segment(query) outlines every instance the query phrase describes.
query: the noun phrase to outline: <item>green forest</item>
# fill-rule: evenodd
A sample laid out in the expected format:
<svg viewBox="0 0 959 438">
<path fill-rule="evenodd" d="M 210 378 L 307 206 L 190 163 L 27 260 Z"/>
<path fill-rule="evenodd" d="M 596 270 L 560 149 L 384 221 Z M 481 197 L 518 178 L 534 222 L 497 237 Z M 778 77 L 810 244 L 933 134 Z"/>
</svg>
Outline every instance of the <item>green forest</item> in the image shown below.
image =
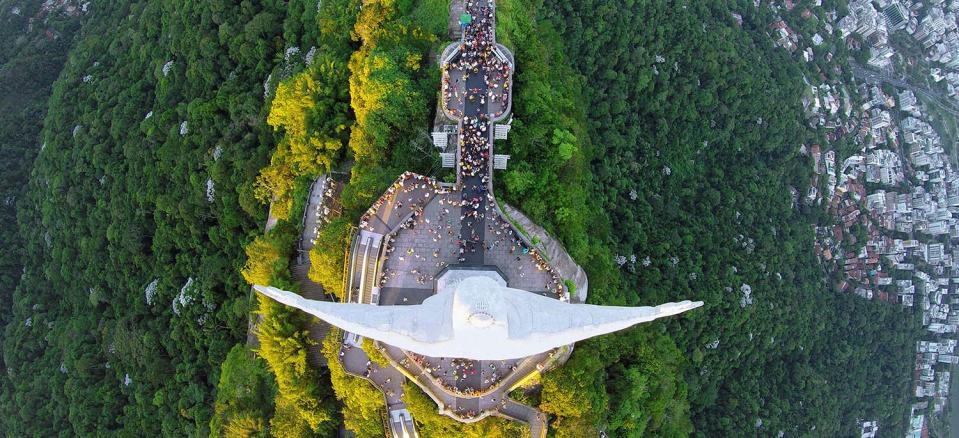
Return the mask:
<svg viewBox="0 0 959 438">
<path fill-rule="evenodd" d="M 911 373 L 912 349 L 919 324 L 913 315 L 899 309 L 831 292 L 813 255 L 812 212 L 792 206 L 788 187 L 806 187 L 811 170 L 809 159 L 799 154 L 799 144 L 812 135 L 803 125 L 799 102 L 803 86 L 799 70 L 787 52 L 770 44 L 766 30 L 773 19 L 769 9 L 755 9 L 750 1 L 678 2 L 637 1 L 616 5 L 596 1 L 566 2 L 546 0 L 546 18 L 562 36 L 570 64 L 585 78 L 586 129 L 594 147 L 592 196 L 600 201 L 613 227 L 612 250 L 626 258 L 621 270 L 640 301 L 655 302 L 688 298 L 706 301 L 703 311 L 664 324 L 687 360 L 684 369 L 690 412 L 696 436 L 725 436 L 793 434 L 832 436 L 853 435 L 858 417 L 876 418 L 892 431 L 903 428 Z M 731 19 L 731 10 L 743 15 L 742 28 Z M 743 285 L 751 289 L 750 302 L 743 301 Z"/>
<path fill-rule="evenodd" d="M 242 247 L 260 231 L 267 211 L 255 198 L 254 181 L 276 145 L 264 102 L 277 83 L 301 63 L 320 31 L 315 4 L 291 2 L 153 2 L 95 1 L 81 17 L 82 27 L 60 33 L 70 52 L 61 68 L 45 66 L 56 80 L 48 97 L 42 131 L 29 140 L 29 153 L 17 166 L 32 166 L 24 194 L 18 201 L 17 215 L 23 267 L 4 309 L 3 355 L 6 381 L 2 394 L 3 430 L 11 436 L 104 435 L 208 435 L 221 366 L 234 344 L 244 338 L 250 309 L 249 290 L 239 271 L 246 258 Z M 22 7 L 21 14 L 35 13 L 40 1 Z M 28 55 L 12 53 L 21 62 L 29 62 Z M 4 135 L 15 130 L 5 120 Z"/>
<path fill-rule="evenodd" d="M 9 436 L 331 436 L 343 426 L 361 437 L 383 436 L 382 395 L 367 382 L 347 376 L 336 360 L 336 338 L 310 339 L 307 316 L 249 291 L 253 282 L 295 290 L 296 245 L 309 184 L 320 174 L 334 173 L 344 183 L 341 213 L 324 226 L 310 255 L 310 278 L 341 297 L 344 249 L 360 214 L 405 170 L 445 177 L 429 139 L 440 80 L 434 57 L 447 43 L 447 0 L 191 1 L 138 2 L 105 0 L 87 3 L 0 0 L 0 220 L 13 226 L 0 227 L 0 320 L 3 351 L 0 378 L 0 428 Z M 772 12 L 747 0 L 696 1 L 498 0 L 497 39 L 516 54 L 511 139 L 496 145 L 511 156 L 509 169 L 496 174 L 497 194 L 558 237 L 589 276 L 591 304 L 644 305 L 687 299 L 706 301 L 697 312 L 577 344 L 569 363 L 543 376 L 540 390 L 514 396 L 548 413 L 552 437 L 607 436 L 849 436 L 861 418 L 875 418 L 892 434 L 904 428 L 917 320 L 898 308 L 833 292 L 812 251 L 814 208 L 793 205 L 788 188 L 808 186 L 812 161 L 799 153 L 799 145 L 815 136 L 801 115 L 802 72 L 788 53 L 770 43 Z M 406 401 L 423 436 L 526 436 L 526 425 L 495 418 L 466 426 L 439 415 L 425 394 L 409 386 Z M 329 367 L 317 366 L 309 352 L 324 353 Z M 253 320 L 257 344 L 247 345 L 247 329 Z M 264 234 L 268 210 L 278 224 Z"/>
<path fill-rule="evenodd" d="M 26 260 L 22 237 L 17 226 L 17 204 L 23 200 L 26 192 L 24 187 L 31 174 L 31 165 L 42 143 L 40 136 L 52 87 L 67 57 L 73 36 L 81 24 L 81 18 L 62 13 L 41 11 L 41 1 L 32 1 L 20 5 L 20 14 L 3 14 L 0 18 L 0 80 L 0 185 L 0 220 L 4 225 L 0 227 L 0 300 L 0 327 L 6 328 L 10 324 L 24 324 L 23 318 L 14 318 L 12 297 L 23 276 Z M 16 378 L 8 372 L 11 357 L 3 353 L 0 363 L 0 414 L 7 418 L 16 415 L 13 382 Z M 30 16 L 37 17 L 41 25 L 31 26 Z M 5 12 L 12 6 L 0 2 Z M 7 337 L 0 328 L 0 336 L 5 341 Z M 3 430 L 12 430 L 2 421 Z"/>
</svg>

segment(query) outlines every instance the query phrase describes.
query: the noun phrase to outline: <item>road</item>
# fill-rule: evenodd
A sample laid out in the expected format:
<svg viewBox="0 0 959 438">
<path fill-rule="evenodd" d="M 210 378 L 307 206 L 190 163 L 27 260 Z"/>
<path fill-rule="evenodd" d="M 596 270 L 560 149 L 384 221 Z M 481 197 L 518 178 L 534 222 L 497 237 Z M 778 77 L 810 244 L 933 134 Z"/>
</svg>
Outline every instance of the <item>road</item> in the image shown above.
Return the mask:
<svg viewBox="0 0 959 438">
<path fill-rule="evenodd" d="M 912 85 L 900 78 L 896 78 L 884 73 L 877 72 L 866 69 L 858 65 L 851 63 L 852 72 L 855 77 L 871 84 L 887 83 L 896 87 L 909 90 L 918 95 L 920 95 L 937 104 L 946 111 L 955 116 L 959 116 L 959 107 L 946 96 L 941 93 L 921 87 L 917 87 Z"/>
<path fill-rule="evenodd" d="M 294 277 L 299 279 L 305 295 L 310 299 L 327 300 L 321 286 L 309 280 L 306 275 L 309 269 L 309 251 L 313 246 L 312 242 L 315 238 L 323 205 L 323 195 L 327 185 L 327 175 L 323 174 L 317 177 L 311 186 L 310 194 L 303 218 L 303 231 L 298 246 L 298 256 L 297 265 L 294 269 Z M 248 322 L 247 345 L 253 348 L 259 348 L 259 343 L 256 333 L 256 327 L 262 320 L 262 315 L 258 314 L 251 316 Z M 320 337 L 321 342 L 329 330 L 329 325 L 313 317 L 310 326 L 310 332 Z M 265 235 L 276 226 L 278 220 L 272 213 L 272 204 L 271 202 L 264 230 Z M 318 345 L 313 347 L 310 358 L 313 364 L 325 366 L 325 359 L 319 352 Z M 251 287 L 249 303 L 252 308 L 256 291 Z"/>
</svg>

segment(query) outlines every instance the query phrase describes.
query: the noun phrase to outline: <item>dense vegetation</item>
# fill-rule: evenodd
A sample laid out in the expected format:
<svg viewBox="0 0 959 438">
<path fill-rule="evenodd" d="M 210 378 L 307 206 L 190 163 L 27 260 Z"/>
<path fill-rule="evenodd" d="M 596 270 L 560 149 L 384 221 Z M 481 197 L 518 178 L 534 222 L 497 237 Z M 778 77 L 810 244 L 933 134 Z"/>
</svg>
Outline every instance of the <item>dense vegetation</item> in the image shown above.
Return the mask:
<svg viewBox="0 0 959 438">
<path fill-rule="evenodd" d="M 583 91 L 589 84 L 572 69 L 561 39 L 550 22 L 541 19 L 542 7 L 539 1 L 512 0 L 498 2 L 498 38 L 515 52 L 517 63 L 513 108 L 516 119 L 505 147 L 516 163 L 497 180 L 501 187 L 498 193 L 557 236 L 589 274 L 589 302 L 603 304 L 636 304 L 647 298 L 628 292 L 626 280 L 613 263 L 612 229 L 596 198 L 590 198 L 591 179 L 589 164 L 597 152 L 591 141 L 586 118 Z M 612 436 L 636 436 L 645 434 L 684 435 L 691 431 L 685 383 L 682 378 L 683 359 L 672 340 L 662 332 L 663 325 L 650 325 L 577 344 L 570 361 L 562 367 L 544 375 L 539 407 L 552 416 L 550 427 L 559 436 L 597 435 L 601 429 Z"/>
<path fill-rule="evenodd" d="M 256 237 L 244 247 L 247 259 L 241 273 L 248 284 L 267 284 L 298 291 L 299 285 L 292 281 L 291 272 L 298 239 L 303 227 L 301 220 L 311 183 L 320 173 L 329 172 L 338 160 L 352 123 L 345 65 L 353 49 L 349 31 L 356 19 L 357 3 L 351 0 L 320 3 L 315 14 L 306 12 L 303 17 L 304 35 L 315 35 L 302 43 L 314 45 L 305 56 L 303 69 L 293 74 L 287 69 L 272 98 L 266 121 L 280 136 L 269 165 L 261 170 L 254 185 L 257 199 L 270 207 L 270 216 L 277 224 L 264 235 Z M 311 436 L 330 436 L 339 428 L 340 420 L 329 379 L 337 374 L 310 359 L 308 350 L 323 340 L 311 337 L 306 328 L 308 316 L 256 293 L 255 327 L 252 334 L 256 339 L 254 352 L 247 353 L 262 357 L 270 379 L 276 381 L 276 391 L 271 398 L 262 400 L 259 409 L 225 411 L 211 421 L 211 432 L 231 436 L 262 435 L 290 437 Z M 218 407 L 244 404 L 240 391 L 224 391 L 218 387 L 216 401 Z M 224 374 L 235 365 L 228 359 L 223 365 Z M 296 29 L 297 20 L 290 20 L 286 30 Z"/>
<path fill-rule="evenodd" d="M 321 371 L 307 361 L 307 347 L 317 341 L 310 339 L 305 329 L 305 319 L 304 314 L 257 294 L 259 305 L 258 313 L 263 318 L 258 322 L 256 334 L 259 339 L 258 353 L 265 359 L 276 380 L 278 389 L 274 402 L 275 413 L 269 422 L 271 436 L 330 436 L 337 428 L 339 422 L 333 397 L 325 370 Z M 218 394 L 218 400 L 222 397 L 228 399 L 229 395 Z"/>
<path fill-rule="evenodd" d="M 901 426 L 905 413 L 914 335 L 918 327 L 911 315 L 891 306 L 833 293 L 821 280 L 822 274 L 813 254 L 809 213 L 793 206 L 788 187 L 806 188 L 810 169 L 809 159 L 799 154 L 799 145 L 811 136 L 801 125 L 801 74 L 787 52 L 772 45 L 766 29 L 772 18 L 768 9 L 757 10 L 748 1 L 694 2 L 635 1 L 616 4 L 594 1 L 570 2 L 547 0 L 547 18 L 561 33 L 571 63 L 588 82 L 584 89 L 589 136 L 595 146 L 592 194 L 601 201 L 614 228 L 615 250 L 635 294 L 645 303 L 689 298 L 706 301 L 706 307 L 668 325 L 690 362 L 685 373 L 695 432 L 704 436 L 772 435 L 779 432 L 833 436 L 852 433 L 858 418 L 877 418 L 892 431 Z M 729 12 L 739 12 L 744 18 L 742 29 L 735 24 Z M 751 300 L 743 298 L 743 286 L 751 288 Z M 630 381 L 618 378 L 615 387 Z"/>
<path fill-rule="evenodd" d="M 0 242 L 0 306 L 0 327 L 5 327 L 10 319 L 13 292 L 23 271 L 23 244 L 16 225 L 16 204 L 23 198 L 32 163 L 41 144 L 40 133 L 53 83 L 63 66 L 75 32 L 81 23 L 81 18 L 58 9 L 42 9 L 42 0 L 0 3 L 0 72 L 0 179 Z M 12 390 L 4 359 L 0 358 L 0 416 L 14 415 L 11 402 Z M 0 341 L 5 337 L 0 329 Z"/>
<path fill-rule="evenodd" d="M 223 363 L 217 388 L 217 397 L 214 407 L 214 414 L 211 420 L 211 436 L 264 436 L 261 432 L 267 430 L 264 420 L 270 418 L 276 391 L 276 383 L 263 360 L 254 356 L 252 352 L 242 345 L 236 345 L 231 349 Z"/>
<path fill-rule="evenodd" d="M 330 293 L 341 296 L 344 248 L 348 245 L 348 232 L 361 215 L 401 173 L 408 170 L 428 174 L 439 161 L 434 153 L 429 134 L 439 81 L 439 71 L 428 59 L 432 50 L 436 50 L 446 29 L 448 3 L 443 0 L 404 1 L 365 1 L 352 32 L 359 46 L 348 60 L 351 106 L 355 119 L 350 129 L 348 147 L 350 167 L 349 180 L 342 193 L 343 216 L 332 221 L 321 230 L 311 254 L 310 278 L 319 283 Z"/>
<path fill-rule="evenodd" d="M 331 387 L 323 382 L 328 381 L 327 371 L 309 360 L 309 348 L 320 341 L 311 338 L 306 328 L 308 316 L 256 293 L 256 309 L 253 319 L 255 325 L 251 334 L 256 338 L 252 348 L 237 343 L 222 365 L 222 372 L 215 399 L 216 414 L 211 421 L 211 435 L 238 436 L 297 436 L 328 435 L 337 429 L 339 422 Z M 290 214 L 293 219 L 282 219 L 263 236 L 257 236 L 244 247 L 248 259 L 240 272 L 249 284 L 267 284 L 298 291 L 299 285 L 292 281 L 290 268 L 296 240 L 300 232 L 299 218 L 305 207 L 307 184 L 297 184 Z M 241 389 L 249 387 L 273 387 L 274 391 L 267 396 L 261 396 L 256 399 L 257 405 L 251 403 L 250 391 Z M 251 376 L 244 382 L 237 380 L 225 383 L 227 376 L 242 373 Z M 255 373 L 241 371 L 252 368 L 251 361 L 264 371 Z M 242 352 L 243 360 L 234 359 L 238 352 Z"/>
<path fill-rule="evenodd" d="M 349 168 L 341 215 L 322 228 L 311 256 L 310 278 L 341 295 L 343 252 L 352 224 L 401 172 L 440 173 L 429 135 L 440 74 L 431 59 L 446 41 L 446 0 L 301 1 L 136 3 L 114 0 L 92 5 L 80 32 L 78 18 L 52 14 L 32 33 L 22 32 L 41 2 L 23 1 L 22 16 L 3 15 L 0 52 L 0 104 L 0 135 L 3 201 L 0 220 L 14 221 L 8 198 L 19 200 L 18 235 L 9 226 L 0 229 L 0 312 L 5 372 L 0 384 L 0 426 L 8 435 L 100 435 L 329 436 L 341 423 L 362 437 L 382 435 L 382 394 L 363 380 L 348 376 L 338 364 L 335 336 L 323 343 L 329 371 L 310 364 L 306 316 L 265 298 L 251 299 L 248 283 L 265 283 L 296 290 L 291 271 L 307 189 L 316 175 Z M 889 430 L 901 426 L 916 321 L 898 309 L 830 292 L 812 254 L 811 214 L 792 204 L 788 188 L 808 185 L 810 162 L 797 151 L 809 137 L 800 114 L 801 73 L 785 51 L 771 45 L 767 32 L 771 16 L 748 1 L 722 2 L 499 0 L 497 38 L 515 52 L 514 122 L 509 141 L 496 144 L 512 157 L 509 170 L 497 174 L 497 193 L 556 235 L 588 272 L 592 304 L 649 304 L 687 298 L 707 301 L 691 315 L 580 343 L 566 365 L 541 377 L 542 390 L 522 397 L 549 414 L 555 436 L 701 435 L 850 434 L 857 418 L 876 418 Z M 518 436 L 526 426 L 494 419 L 467 426 L 437 415 L 433 402 L 412 386 L 405 398 L 423 436 Z M 250 311 L 257 320 L 258 346 L 244 346 Z M 278 225 L 266 234 L 260 230 L 269 203 Z M 731 10 L 743 14 L 742 28 L 732 22 Z"/>
<path fill-rule="evenodd" d="M 358 3 L 354 1 L 322 2 L 314 15 L 304 2 L 297 4 L 307 9 L 302 21 L 289 20 L 305 27 L 304 33 L 312 38 L 304 37 L 303 45 L 313 45 L 306 55 L 308 65 L 306 69 L 279 83 L 272 101 L 267 123 L 283 135 L 273 153 L 270 165 L 262 169 L 255 185 L 257 200 L 271 205 L 271 215 L 279 219 L 297 219 L 289 216 L 297 183 L 303 184 L 323 172 L 329 172 L 340 158 L 352 122 L 346 65 L 352 51 L 351 30 L 355 22 Z"/>
<path fill-rule="evenodd" d="M 123 0 L 93 3 L 50 100 L 39 153 L 19 216 L 19 226 L 24 242 L 24 275 L 14 292 L 3 347 L 11 388 L 3 391 L 3 428 L 9 435 L 90 435 L 117 432 L 138 435 L 207 435 L 214 410 L 214 389 L 220 380 L 221 363 L 235 343 L 245 338 L 249 290 L 238 273 L 244 258 L 242 246 L 256 232 L 266 210 L 255 200 L 253 182 L 275 141 L 265 120 L 264 85 L 272 87 L 298 59 L 288 48 L 316 37 L 315 4 L 302 2 L 157 2 L 129 4 Z"/>
<path fill-rule="evenodd" d="M 269 166 L 262 169 L 256 183 L 258 200 L 271 202 L 271 213 L 280 220 L 277 228 L 247 244 L 247 262 L 242 272 L 249 283 L 271 284 L 296 290 L 297 286 L 288 282 L 293 242 L 283 236 L 295 237 L 307 185 L 319 174 L 334 170 L 343 159 L 342 150 L 349 152 L 350 178 L 343 192 L 344 213 L 321 228 L 310 256 L 310 278 L 337 296 L 341 293 L 344 250 L 352 224 L 393 179 L 407 169 L 427 171 L 434 162 L 427 132 L 439 74 L 434 68 L 422 68 L 438 41 L 436 34 L 445 30 L 446 2 L 366 2 L 360 10 L 355 0 L 323 2 L 317 56 L 315 64 L 279 83 L 267 121 L 282 134 Z M 302 329 L 305 318 L 260 296 L 257 329 L 259 349 L 279 383 L 269 433 L 282 436 L 325 435 L 340 419 L 329 411 L 329 387 L 321 384 L 328 380 L 342 406 L 341 415 L 344 426 L 361 436 L 382 436 L 383 394 L 364 381 L 347 375 L 338 362 L 336 336 L 328 337 L 322 346 L 329 365 L 329 377 L 312 369 L 305 359 L 305 350 L 313 342 Z M 281 417 L 284 403 L 303 407 Z M 318 405 L 324 418 L 308 418 Z M 436 416 L 435 410 L 423 414 L 425 422 Z"/>
</svg>

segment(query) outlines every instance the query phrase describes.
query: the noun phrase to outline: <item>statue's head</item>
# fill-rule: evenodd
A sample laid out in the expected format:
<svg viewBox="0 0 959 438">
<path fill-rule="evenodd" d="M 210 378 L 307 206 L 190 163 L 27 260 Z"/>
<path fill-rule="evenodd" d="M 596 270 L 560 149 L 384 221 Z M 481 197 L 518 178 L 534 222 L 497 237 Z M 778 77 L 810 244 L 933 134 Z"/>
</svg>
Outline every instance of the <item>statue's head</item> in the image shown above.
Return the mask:
<svg viewBox="0 0 959 438">
<path fill-rule="evenodd" d="M 506 308 L 502 305 L 503 299 L 500 285 L 491 278 L 480 276 L 474 276 L 463 279 L 456 287 L 453 293 L 452 306 L 452 319 L 454 328 L 467 328 L 486 329 L 494 326 L 507 327 L 507 315 Z"/>
</svg>

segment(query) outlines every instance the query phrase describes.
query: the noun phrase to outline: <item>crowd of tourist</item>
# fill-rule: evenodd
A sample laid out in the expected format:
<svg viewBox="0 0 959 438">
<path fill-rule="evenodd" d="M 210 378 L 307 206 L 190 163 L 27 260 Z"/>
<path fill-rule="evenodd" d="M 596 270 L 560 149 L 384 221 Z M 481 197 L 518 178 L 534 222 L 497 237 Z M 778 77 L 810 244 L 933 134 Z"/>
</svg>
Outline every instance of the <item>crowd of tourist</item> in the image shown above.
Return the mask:
<svg viewBox="0 0 959 438">
<path fill-rule="evenodd" d="M 478 251 L 506 251 L 517 259 L 516 266 L 525 266 L 520 257 L 531 257 L 538 271 L 544 271 L 548 277 L 542 288 L 564 298 L 566 289 L 559 275 L 537 250 L 528 246 L 511 224 L 496 211 L 492 194 L 484 190 L 479 190 L 478 185 L 485 189 L 486 184 L 479 182 L 471 188 L 481 194 L 470 196 L 461 189 L 445 187 L 432 178 L 408 172 L 403 174 L 367 212 L 360 221 L 360 228 L 385 233 L 384 250 L 388 259 L 398 263 L 386 263 L 377 282 L 379 287 L 386 287 L 391 280 L 404 276 L 411 276 L 419 285 L 429 285 L 437 273 L 450 264 L 465 261 L 467 256 Z M 419 235 L 426 234 L 433 248 L 414 247 L 406 241 L 398 254 L 397 235 L 387 232 L 405 230 Z M 381 218 L 379 210 L 385 206 L 393 209 Z M 518 281 L 533 273 L 520 272 Z M 403 222 L 392 224 L 398 217 L 406 217 Z M 483 226 L 472 226 L 482 220 Z M 426 207 L 434 201 L 436 206 Z"/>
<path fill-rule="evenodd" d="M 494 10 L 492 2 L 487 0 L 466 1 L 466 9 L 472 20 L 465 28 L 463 38 L 453 59 L 442 64 L 443 79 L 442 90 L 447 109 L 456 117 L 464 115 L 458 108 L 463 108 L 466 100 L 473 102 L 478 100 L 481 105 L 485 105 L 488 99 L 491 104 L 496 103 L 497 110 L 493 112 L 496 117 L 500 116 L 508 105 L 510 97 L 510 83 L 511 67 L 501 53 L 497 54 L 494 36 Z M 482 74 L 486 87 L 485 91 L 477 89 L 465 90 L 466 83 L 470 76 Z"/>
<path fill-rule="evenodd" d="M 442 185 L 432 178 L 407 171 L 402 174 L 400 178 L 389 187 L 381 197 L 377 199 L 361 218 L 359 228 L 369 231 L 379 231 L 383 233 L 393 231 L 388 228 L 376 228 L 372 222 L 374 217 L 378 217 L 378 219 L 384 226 L 389 227 L 385 222 L 396 217 L 379 217 L 379 211 L 384 205 L 392 204 L 393 211 L 402 214 L 404 206 L 408 207 L 409 211 L 415 215 L 421 213 L 426 204 L 436 195 L 450 193 L 451 189 Z"/>
<path fill-rule="evenodd" d="M 437 244 L 456 235 L 458 262 L 465 262 L 469 254 L 485 250 L 491 250 L 497 245 L 509 245 L 511 254 L 518 250 L 533 257 L 538 269 L 548 271 L 553 279 L 543 287 L 562 295 L 563 286 L 558 277 L 535 250 L 528 248 L 507 223 L 501 220 L 487 225 L 488 231 L 476 224 L 485 222 L 487 216 L 498 217 L 492 210 L 495 201 L 487 189 L 489 183 L 490 135 L 491 125 L 485 99 L 505 101 L 509 99 L 510 65 L 495 54 L 494 5 L 492 0 L 466 0 L 465 7 L 472 20 L 465 28 L 458 56 L 453 61 L 444 64 L 444 94 L 446 98 L 458 98 L 481 101 L 476 114 L 462 115 L 458 169 L 462 197 L 457 206 L 455 200 L 447 199 L 450 205 L 460 207 L 460 232 L 454 229 L 455 221 L 448 218 L 450 210 L 444 207 L 437 223 L 430 223 L 426 218 L 427 231 Z M 372 231 L 377 229 L 370 222 L 387 200 L 393 201 L 393 209 L 400 212 L 406 204 L 411 214 L 401 226 L 408 229 L 422 224 L 420 218 L 428 201 L 437 194 L 449 192 L 432 179 L 407 172 L 371 207 L 361 220 L 360 227 Z M 483 75 L 487 92 L 478 88 L 464 89 L 470 74 Z M 461 72 L 455 81 L 463 81 L 464 95 L 460 96 L 457 87 L 449 87 L 450 71 Z M 399 255 L 400 260 L 410 256 L 418 261 L 426 261 L 430 254 L 418 254 L 411 247 L 408 253 Z M 416 277 L 418 283 L 423 284 L 434 279 L 429 274 L 417 272 L 415 268 L 408 272 Z M 438 245 L 431 255 L 438 260 L 446 249 L 446 245 Z M 380 279 L 380 285 L 402 273 L 395 271 L 387 273 Z M 387 255 L 396 250 L 392 245 L 396 239 L 391 239 L 387 244 Z M 497 236 L 487 243 L 485 233 Z M 387 218 L 379 217 L 379 221 L 388 227 Z M 442 269 L 444 261 L 436 260 L 436 266 Z"/>
<path fill-rule="evenodd" d="M 433 358 L 420 355 L 410 352 L 406 354 L 438 383 L 451 393 L 462 396 L 475 396 L 482 393 L 500 381 L 504 376 L 517 368 L 517 360 L 485 361 L 479 361 L 455 358 Z M 477 375 L 481 378 L 477 380 L 480 384 L 478 388 L 465 385 L 465 381 L 474 380 Z"/>
<path fill-rule="evenodd" d="M 461 178 L 479 175 L 483 178 L 487 178 L 489 162 L 489 124 L 488 116 L 482 113 L 475 116 L 464 116 L 462 120 L 462 128 L 460 145 L 459 170 Z"/>
<path fill-rule="evenodd" d="M 425 235 L 429 239 L 415 238 L 398 242 L 397 234 L 387 234 L 384 240 L 384 253 L 388 259 L 378 280 L 378 287 L 386 287 L 394 279 L 403 277 L 414 278 L 417 284 L 428 285 L 435 279 L 435 275 L 450 264 L 464 261 L 466 256 L 479 250 L 508 252 L 510 256 L 517 258 L 516 264 L 520 269 L 518 281 L 534 273 L 521 271 L 528 264 L 522 261 L 522 257 L 530 257 L 536 270 L 546 272 L 547 278 L 541 289 L 561 296 L 565 295 L 564 285 L 557 273 L 535 249 L 528 246 L 511 224 L 500 216 L 494 207 L 492 195 L 487 192 L 482 195 L 485 199 L 477 197 L 463 197 L 459 191 L 450 192 L 430 178 L 414 174 L 406 174 L 388 190 L 384 198 L 375 204 L 375 208 L 392 203 L 394 211 L 402 206 L 408 207 L 409 215 L 396 229 L 410 231 L 412 237 Z M 418 242 L 429 240 L 432 247 L 424 248 L 412 244 L 411 240 Z M 362 226 L 372 231 L 369 217 L 365 217 Z M 484 220 L 485 228 L 471 226 L 477 220 Z M 383 224 L 391 219 L 382 217 Z M 377 210 L 371 209 L 370 214 L 376 214 Z"/>
<path fill-rule="evenodd" d="M 494 118 L 500 116 L 508 106 L 510 94 L 511 65 L 496 54 L 494 34 L 494 8 L 491 0 L 466 1 L 466 11 L 473 20 L 464 28 L 464 36 L 455 59 L 443 64 L 443 95 L 446 108 L 455 116 L 461 119 L 458 168 L 461 176 L 482 175 L 485 179 L 488 168 L 491 127 L 489 104 L 495 104 Z M 485 86 L 467 88 L 468 79 L 474 75 L 481 75 Z M 466 101 L 477 105 L 475 113 L 466 113 L 457 108 L 466 108 Z"/>
<path fill-rule="evenodd" d="M 316 237 L 323 226 L 329 223 L 334 213 L 338 214 L 333 206 L 338 204 L 338 193 L 337 182 L 327 175 L 324 184 L 325 188 L 321 194 L 312 193 L 315 188 L 311 190 L 311 195 L 310 204 L 315 204 L 316 211 L 315 220 L 312 225 L 312 232 L 311 244 L 316 245 Z M 306 221 L 310 212 L 307 209 L 304 213 L 304 222 L 305 226 L 311 226 Z M 321 198 L 318 200 L 313 198 L 317 196 Z M 319 180 L 315 184 L 319 184 Z"/>
</svg>

